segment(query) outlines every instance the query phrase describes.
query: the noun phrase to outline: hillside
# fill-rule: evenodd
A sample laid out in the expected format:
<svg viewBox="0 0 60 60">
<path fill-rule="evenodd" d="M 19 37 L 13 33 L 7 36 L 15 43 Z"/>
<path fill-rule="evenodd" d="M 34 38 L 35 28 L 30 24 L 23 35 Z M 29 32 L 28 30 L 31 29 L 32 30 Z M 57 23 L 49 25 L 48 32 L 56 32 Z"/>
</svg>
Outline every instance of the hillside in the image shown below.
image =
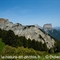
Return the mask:
<svg viewBox="0 0 60 60">
<path fill-rule="evenodd" d="M 9 22 L 8 18 L 6 21 L 6 18 L 4 23 L 0 23 L 0 28 L 6 30 L 10 30 L 14 31 L 15 35 L 21 36 L 25 36 L 28 40 L 30 37 L 31 40 L 35 39 L 37 41 L 41 41 L 42 43 L 46 43 L 47 47 L 50 48 L 54 46 L 55 40 L 49 36 L 49 35 L 44 33 L 41 29 L 34 25 L 29 25 L 25 26 L 19 23 L 14 24 L 11 22 Z M 0 18 L 0 20 L 1 20 L 1 19 Z M 3 19 L 2 18 L 2 20 L 3 20 Z"/>
<path fill-rule="evenodd" d="M 31 48 L 30 49 L 26 48 L 22 47 L 24 46 L 20 47 L 17 48 L 6 45 L 1 54 L 1 56 L 0 60 L 4 60 L 2 59 L 6 60 L 10 59 L 8 60 L 60 60 L 59 55 L 60 57 L 60 53 L 52 54 L 53 53 L 49 54 L 47 52 L 37 51 Z M 4 59 L 3 57 L 4 55 Z M 8 55 L 8 56 L 7 57 L 7 55 Z M 57 59 L 57 57 L 58 57 L 58 58 Z"/>
<path fill-rule="evenodd" d="M 54 46 L 55 40 L 52 38 L 47 34 L 46 34 L 42 31 L 40 31 L 42 30 L 34 25 L 30 25 L 24 26 L 23 25 L 18 23 L 14 24 L 11 22 L 10 23 L 8 19 L 6 20 L 5 18 L 6 22 L 2 23 L 0 23 L 0 28 L 6 30 L 10 30 L 14 31 L 15 35 L 21 36 L 25 36 L 28 40 L 30 37 L 31 40 L 35 39 L 37 41 L 41 41 L 42 43 L 46 43 L 48 48 L 52 48 L 50 47 Z M 1 20 L 1 19 L 0 18 L 0 20 Z M 2 20 L 3 20 L 3 19 L 2 18 Z"/>
<path fill-rule="evenodd" d="M 5 43 L 1 41 L 3 40 L 0 38 L 0 54 L 5 46 Z"/>
<path fill-rule="evenodd" d="M 44 60 L 42 59 L 49 60 L 51 60 L 50 57 L 47 59 L 46 57 L 47 53 L 49 55 L 51 54 L 53 56 L 55 55 L 53 54 L 60 55 L 58 52 L 60 52 L 60 41 L 55 39 L 56 38 L 54 38 L 49 34 L 48 34 L 42 29 L 35 25 L 31 25 L 23 26 L 23 25 L 18 23 L 14 24 L 11 22 L 8 21 L 10 20 L 5 20 L 7 21 L 3 20 L 4 22 L 3 23 L 1 19 L 0 28 L 0 37 L 1 39 L 2 37 L 2 41 L 0 38 L 0 51 L 1 54 L 0 55 L 5 56 L 7 55 L 10 56 L 12 55 L 13 56 L 17 55 L 16 56 L 22 55 L 23 56 L 29 55 L 28 56 L 32 55 L 33 56 L 41 56 L 41 57 L 36 59 L 36 60 L 40 59 L 38 60 Z M 52 58 L 54 60 L 58 60 L 53 58 Z M 26 59 L 28 60 L 30 58 Z M 18 58 L 16 59 L 18 60 Z M 24 60 L 24 58 L 22 59 Z M 31 60 L 33 60 L 32 58 Z M 51 26 L 50 27 L 51 29 Z"/>
</svg>

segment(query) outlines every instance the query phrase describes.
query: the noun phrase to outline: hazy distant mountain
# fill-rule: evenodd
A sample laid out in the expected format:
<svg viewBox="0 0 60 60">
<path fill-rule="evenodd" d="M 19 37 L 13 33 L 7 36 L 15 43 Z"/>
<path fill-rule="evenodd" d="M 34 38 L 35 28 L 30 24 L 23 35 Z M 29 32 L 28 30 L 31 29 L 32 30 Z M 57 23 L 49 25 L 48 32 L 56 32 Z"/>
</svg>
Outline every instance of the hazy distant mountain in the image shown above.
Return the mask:
<svg viewBox="0 0 60 60">
<path fill-rule="evenodd" d="M 56 30 L 60 32 L 60 27 L 55 27 Z"/>
<path fill-rule="evenodd" d="M 44 31 L 54 37 L 55 39 L 60 40 L 60 28 L 54 28 L 53 29 L 52 24 L 44 24 L 43 29 Z"/>
<path fill-rule="evenodd" d="M 55 27 L 56 30 L 60 30 L 60 27 Z"/>
<path fill-rule="evenodd" d="M 11 22 L 10 23 L 8 19 L 5 19 L 1 18 L 0 21 L 0 28 L 6 30 L 10 30 L 14 31 L 15 35 L 21 36 L 25 36 L 28 40 L 29 37 L 31 40 L 35 39 L 37 41 L 41 41 L 42 43 L 46 43 L 47 47 L 50 48 L 54 46 L 55 40 L 55 39 L 51 37 L 51 36 L 47 34 L 42 30 L 40 26 L 36 25 L 31 25 L 23 26 L 23 25 L 18 23 L 14 24 Z"/>
</svg>

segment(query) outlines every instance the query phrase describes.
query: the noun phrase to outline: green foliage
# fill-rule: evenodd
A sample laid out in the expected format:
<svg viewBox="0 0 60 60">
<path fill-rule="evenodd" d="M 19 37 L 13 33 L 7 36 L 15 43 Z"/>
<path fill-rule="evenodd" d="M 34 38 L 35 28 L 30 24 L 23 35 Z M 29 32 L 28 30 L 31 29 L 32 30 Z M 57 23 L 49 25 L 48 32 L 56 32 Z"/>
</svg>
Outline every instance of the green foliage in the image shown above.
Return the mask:
<svg viewBox="0 0 60 60">
<path fill-rule="evenodd" d="M 46 55 L 51 56 L 60 56 L 60 53 L 52 54 L 48 54 L 47 52 L 37 51 L 31 48 L 30 49 L 26 48 L 22 47 L 24 46 L 20 47 L 17 48 L 6 45 L 1 54 L 3 56 L 24 56 L 22 57 L 27 56 L 38 56 L 39 54 L 40 58 L 34 59 L 14 59 L 13 60 L 59 60 L 60 59 L 50 59 L 50 57 L 48 57 L 48 59 L 45 58 Z M 0 60 L 2 60 L 1 57 Z M 6 59 L 4 60 L 7 60 L 9 59 Z M 9 60 L 10 60 L 11 60 L 13 59 L 10 59 Z"/>
<path fill-rule="evenodd" d="M 3 43 L 1 37 L 0 40 L 0 54 L 5 46 L 4 41 Z"/>
<path fill-rule="evenodd" d="M 16 50 L 17 49 L 13 47 L 13 48 L 10 46 L 6 45 L 2 52 L 2 55 L 6 56 L 5 55 L 7 56 L 12 55 L 12 56 L 15 55 Z"/>
<path fill-rule="evenodd" d="M 34 50 L 42 51 L 46 51 L 47 48 L 46 43 L 45 45 L 41 43 L 43 42 L 34 41 L 36 40 L 32 39 L 34 40 L 28 39 L 28 40 L 23 36 L 18 37 L 18 36 L 14 34 L 14 32 L 10 30 L 9 31 L 1 30 L 0 28 L 0 34 L 1 32 L 0 36 L 3 40 L 3 42 L 7 45 L 15 47 L 25 46 L 23 47 L 27 48 L 25 47 L 36 49 Z M 42 38 L 41 35 L 40 38 Z M 28 27 L 30 27 L 29 25 Z"/>
<path fill-rule="evenodd" d="M 24 45 L 25 49 L 28 45 L 28 42 L 26 38 L 24 36 L 20 36 L 19 39 L 23 47 Z"/>
<path fill-rule="evenodd" d="M 32 43 L 31 39 L 28 39 L 28 48 L 32 48 Z"/>
<path fill-rule="evenodd" d="M 24 56 L 29 55 L 37 55 L 37 52 L 33 49 L 29 48 L 31 49 L 26 48 L 22 47 L 24 46 L 20 47 L 17 48 L 6 45 L 1 54 L 1 55 L 6 56 L 7 54 L 7 56 L 11 55 L 11 56 L 15 55 L 19 56 L 20 55 Z"/>
<path fill-rule="evenodd" d="M 10 30 L 6 34 L 5 38 L 4 39 L 5 44 L 9 44 L 9 45 L 12 45 L 12 43 L 14 43 L 14 40 L 15 40 L 15 35 L 14 32 Z M 11 42 L 13 42 L 11 43 Z M 13 41 L 12 41 L 13 40 Z"/>
<path fill-rule="evenodd" d="M 48 51 L 48 49 L 46 45 L 46 43 L 43 44 L 43 49 L 44 51 Z"/>
<path fill-rule="evenodd" d="M 42 42 L 39 42 L 39 45 L 40 49 L 39 47 L 40 51 L 43 51 L 44 48 Z"/>
<path fill-rule="evenodd" d="M 19 55 L 24 55 L 22 56 L 31 55 L 37 55 L 36 51 L 33 49 L 24 48 L 23 45 L 22 47 L 18 47 L 16 50 L 16 54 Z"/>
<path fill-rule="evenodd" d="M 54 45 L 55 53 L 60 52 L 60 41 L 58 40 L 56 40 L 55 47 Z"/>
<path fill-rule="evenodd" d="M 17 48 L 6 45 L 1 54 L 3 56 L 32 56 L 30 55 L 35 56 L 39 56 L 37 55 L 42 56 L 38 59 L 39 58 L 35 59 L 26 59 L 27 60 L 60 60 L 58 59 L 48 59 L 50 58 L 46 59 L 45 56 L 47 55 L 51 56 L 49 55 L 54 56 L 54 54 L 48 54 L 47 52 L 37 51 L 33 49 L 29 48 L 31 49 L 26 48 L 22 47 L 24 46 L 20 47 Z M 55 54 L 55 56 L 60 56 L 60 53 L 56 53 L 58 54 Z M 13 59 L 14 60 L 26 60 L 24 59 Z M 3 60 L 3 59 L 0 58 L 0 60 Z M 4 59 L 4 60 L 8 60 L 8 59 Z M 9 60 L 13 60 L 11 59 L 9 59 Z"/>
<path fill-rule="evenodd" d="M 54 53 L 54 48 L 50 48 L 48 52 L 49 53 Z"/>
<path fill-rule="evenodd" d="M 44 52 L 40 51 L 42 52 L 38 51 L 37 51 L 31 48 L 27 49 L 29 48 L 24 48 L 23 46 L 21 47 L 17 47 L 17 48 L 6 45 L 3 50 L 1 54 L 2 55 L 13 55 L 11 56 L 16 55 L 18 56 L 19 55 L 27 56 L 26 55 L 30 56 L 28 55 L 41 55 L 41 56 L 48 53 Z"/>
</svg>

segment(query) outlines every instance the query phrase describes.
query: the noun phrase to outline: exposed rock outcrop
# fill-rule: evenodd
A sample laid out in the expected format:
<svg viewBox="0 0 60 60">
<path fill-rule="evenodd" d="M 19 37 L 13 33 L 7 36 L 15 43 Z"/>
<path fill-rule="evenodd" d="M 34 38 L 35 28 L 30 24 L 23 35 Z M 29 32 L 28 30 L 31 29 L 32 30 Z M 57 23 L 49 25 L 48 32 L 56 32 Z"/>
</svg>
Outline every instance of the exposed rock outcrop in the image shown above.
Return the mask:
<svg viewBox="0 0 60 60">
<path fill-rule="evenodd" d="M 60 33 L 57 29 L 52 27 L 52 24 L 44 24 L 43 29 L 44 31 L 53 37 L 57 40 L 60 40 Z"/>
<path fill-rule="evenodd" d="M 6 19 L 0 18 L 0 23 L 4 23 L 8 21 L 8 19 Z"/>
<path fill-rule="evenodd" d="M 44 24 L 43 28 L 46 29 L 52 29 L 52 24 Z"/>
</svg>

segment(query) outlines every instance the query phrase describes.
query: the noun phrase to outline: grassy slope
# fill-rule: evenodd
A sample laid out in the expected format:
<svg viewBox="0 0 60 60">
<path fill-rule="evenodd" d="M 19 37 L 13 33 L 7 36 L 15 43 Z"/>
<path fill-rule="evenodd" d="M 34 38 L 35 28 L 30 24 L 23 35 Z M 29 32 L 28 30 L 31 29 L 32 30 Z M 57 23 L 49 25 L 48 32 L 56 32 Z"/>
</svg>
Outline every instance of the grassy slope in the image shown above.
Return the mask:
<svg viewBox="0 0 60 60">
<path fill-rule="evenodd" d="M 1 37 L 0 39 L 0 53 L 1 53 L 5 45 L 2 41 Z"/>
<path fill-rule="evenodd" d="M 23 60 L 60 60 L 60 58 L 59 59 L 52 59 L 52 55 L 54 57 L 54 56 L 60 56 L 60 53 L 55 53 L 55 54 L 49 54 L 47 52 L 43 52 L 43 51 L 36 51 L 37 50 L 31 49 L 32 48 L 28 49 L 28 48 L 24 48 L 24 47 L 18 47 L 18 48 L 15 48 L 10 46 L 5 46 L 4 50 L 2 52 L 3 55 L 8 55 L 9 56 L 9 55 L 13 55 L 14 56 L 15 55 L 15 56 L 31 56 L 32 55 L 32 56 L 38 56 L 39 54 L 40 58 L 37 58 L 37 59 L 32 59 L 32 58 L 31 59 L 23 59 Z M 15 60 L 22 60 L 22 59 L 15 59 Z M 11 58 L 10 60 L 12 60 Z M 48 56 L 47 55 L 48 55 Z M 47 56 L 47 57 L 46 57 Z M 51 58 L 51 59 L 50 58 Z M 1 60 L 1 59 L 0 60 Z M 6 59 L 7 60 L 7 59 Z"/>
</svg>

